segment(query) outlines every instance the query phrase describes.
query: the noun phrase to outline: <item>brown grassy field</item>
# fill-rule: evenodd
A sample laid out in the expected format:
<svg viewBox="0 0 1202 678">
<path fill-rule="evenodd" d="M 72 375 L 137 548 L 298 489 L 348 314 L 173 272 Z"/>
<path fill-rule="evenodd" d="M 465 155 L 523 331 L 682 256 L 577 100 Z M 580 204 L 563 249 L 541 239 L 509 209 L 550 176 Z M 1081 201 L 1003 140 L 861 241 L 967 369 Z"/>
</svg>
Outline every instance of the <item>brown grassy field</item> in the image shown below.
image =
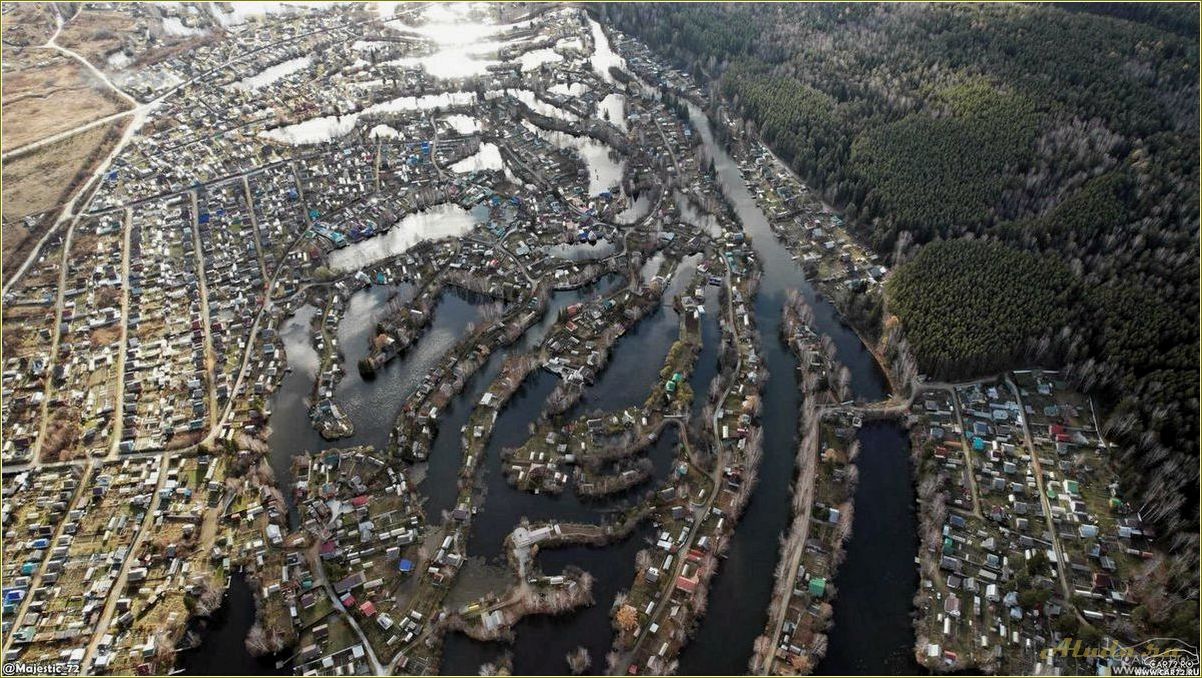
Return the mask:
<svg viewBox="0 0 1202 678">
<path fill-rule="evenodd" d="M 32 48 L 19 50 L 6 50 L 2 88 L 3 103 L 2 112 L 3 132 L 0 147 L 7 151 L 129 108 L 128 103 L 122 100 L 79 63 L 52 50 Z"/>
<path fill-rule="evenodd" d="M 49 3 L 21 3 L 5 2 L 0 5 L 0 33 L 7 49 L 16 46 L 41 45 L 54 33 L 55 24 Z"/>
<path fill-rule="evenodd" d="M 0 175 L 3 186 L 0 202 L 3 206 L 3 260 L 6 273 L 27 253 L 41 233 L 39 229 L 48 225 L 49 220 L 44 218 L 32 234 L 21 221 L 23 217 L 53 211 L 69 199 L 73 192 L 79 189 L 94 170 L 97 163 L 103 160 L 116 144 L 128 121 L 123 119 L 69 137 L 61 141 L 4 162 Z"/>
<path fill-rule="evenodd" d="M 108 54 L 125 46 L 125 37 L 140 31 L 139 20 L 132 16 L 130 8 L 124 8 L 119 11 L 94 9 L 83 7 L 63 29 L 56 42 L 61 45 L 77 52 L 98 68 L 103 68 Z"/>
</svg>

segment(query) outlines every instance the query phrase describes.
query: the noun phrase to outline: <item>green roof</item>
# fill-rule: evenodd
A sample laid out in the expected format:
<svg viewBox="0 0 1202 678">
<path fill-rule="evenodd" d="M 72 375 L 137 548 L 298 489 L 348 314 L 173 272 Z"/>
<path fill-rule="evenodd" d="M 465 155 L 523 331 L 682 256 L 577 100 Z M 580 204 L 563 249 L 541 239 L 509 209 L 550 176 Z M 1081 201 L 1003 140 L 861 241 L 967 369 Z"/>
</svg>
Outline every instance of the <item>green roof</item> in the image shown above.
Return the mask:
<svg viewBox="0 0 1202 678">
<path fill-rule="evenodd" d="M 809 580 L 809 590 L 810 594 L 816 597 L 823 597 L 825 592 L 826 582 L 826 578 L 816 577 Z"/>
</svg>

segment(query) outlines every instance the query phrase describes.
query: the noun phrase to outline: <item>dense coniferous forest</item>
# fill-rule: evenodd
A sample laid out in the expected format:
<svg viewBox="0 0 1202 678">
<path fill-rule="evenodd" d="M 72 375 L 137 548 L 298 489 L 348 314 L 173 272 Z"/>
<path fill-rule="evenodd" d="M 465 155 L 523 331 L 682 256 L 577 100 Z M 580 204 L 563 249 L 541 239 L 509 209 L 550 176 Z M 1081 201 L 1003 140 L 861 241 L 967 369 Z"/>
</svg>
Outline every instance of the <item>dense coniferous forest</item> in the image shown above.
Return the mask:
<svg viewBox="0 0 1202 678">
<path fill-rule="evenodd" d="M 642 40 L 725 99 L 771 147 L 846 215 L 861 237 L 900 263 L 886 287 L 888 312 L 898 315 L 921 369 L 934 378 L 962 378 L 1035 363 L 1061 367 L 1107 406 L 1106 433 L 1121 446 L 1129 494 L 1165 530 L 1167 547 L 1196 557 L 1198 524 L 1199 112 L 1199 17 L 1197 5 L 733 4 L 610 4 L 599 9 L 617 28 Z"/>
</svg>

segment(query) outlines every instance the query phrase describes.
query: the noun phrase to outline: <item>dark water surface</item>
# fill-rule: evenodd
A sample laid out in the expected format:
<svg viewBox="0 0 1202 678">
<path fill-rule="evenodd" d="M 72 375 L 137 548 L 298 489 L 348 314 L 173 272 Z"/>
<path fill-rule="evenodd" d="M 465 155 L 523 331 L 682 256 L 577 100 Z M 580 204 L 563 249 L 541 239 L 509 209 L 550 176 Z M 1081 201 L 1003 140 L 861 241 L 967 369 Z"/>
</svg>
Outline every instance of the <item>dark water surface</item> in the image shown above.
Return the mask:
<svg viewBox="0 0 1202 678">
<path fill-rule="evenodd" d="M 834 339 L 840 361 L 850 369 L 855 396 L 870 401 L 887 396 L 888 384 L 871 354 L 830 304 L 805 280 L 798 266 L 778 243 L 729 155 L 715 143 L 705 114 L 690 105 L 690 119 L 757 254 L 764 273 L 754 307 L 764 363 L 769 371 L 762 416 L 765 446 L 757 487 L 709 593 L 709 613 L 679 659 L 681 674 L 745 674 L 754 640 L 764 629 L 778 551 L 778 536 L 787 528 L 799 406 L 794 357 L 779 339 L 780 313 L 788 290 L 799 289 L 813 308 L 816 329 Z M 817 668 L 828 673 L 892 673 L 916 671 L 911 654 L 910 601 L 917 583 L 914 503 L 905 432 L 896 424 L 878 423 L 861 429 L 860 483 L 856 493 L 856 518 L 847 558 L 835 582 L 839 590 L 827 658 Z M 399 407 L 432 366 L 478 316 L 478 306 L 452 292 L 445 293 L 430 328 L 408 352 L 385 367 L 373 381 L 362 380 L 355 367 L 391 294 L 412 295 L 409 286 L 378 286 L 354 294 L 338 331 L 347 371 L 335 395 L 355 424 L 355 436 L 327 444 L 309 424 L 307 410 L 318 359 L 309 344 L 309 320 L 318 310 L 304 308 L 281 329 L 292 370 L 271 400 L 270 462 L 285 495 L 291 497 L 290 459 L 304 451 L 361 444 L 385 447 Z M 477 643 L 457 633 L 447 636 L 441 671 L 451 674 L 476 674 L 481 664 L 511 651 L 517 674 L 563 674 L 569 670 L 564 655 L 581 644 L 591 652 L 591 673 L 602 672 L 612 637 L 609 612 L 616 594 L 631 585 L 636 551 L 645 547 L 649 529 L 645 524 L 624 541 L 599 549 L 580 547 L 545 550 L 538 555 L 539 568 L 550 575 L 574 564 L 593 574 L 595 605 L 558 617 L 535 616 L 518 623 L 514 645 Z M 679 436 L 673 426 L 647 452 L 655 462 L 656 480 L 607 501 L 582 501 L 569 490 L 556 497 L 515 492 L 502 475 L 501 449 L 522 444 L 558 379 L 542 369 L 533 372 L 500 414 L 480 467 L 485 506 L 472 520 L 468 555 L 502 563 L 502 541 L 521 519 L 600 523 L 617 507 L 655 486 L 667 471 Z M 662 304 L 615 344 L 609 365 L 572 413 L 618 409 L 641 403 L 680 327 L 670 297 L 686 288 L 693 268 L 681 265 Z M 455 502 L 457 473 L 462 461 L 461 430 L 472 408 L 499 371 L 507 350 L 496 351 L 444 413 L 421 484 L 432 524 Z M 203 634 L 204 649 L 183 656 L 180 665 L 192 673 L 263 674 L 275 672 L 274 661 L 250 658 L 242 642 L 253 621 L 253 599 L 245 582 L 234 579 L 227 604 Z M 709 287 L 702 327 L 704 345 L 690 381 L 696 395 L 695 416 L 716 373 L 719 333 L 716 290 Z M 533 350 L 554 323 L 560 308 L 615 288 L 622 278 L 611 276 L 597 286 L 553 295 L 547 315 L 511 351 Z"/>
</svg>

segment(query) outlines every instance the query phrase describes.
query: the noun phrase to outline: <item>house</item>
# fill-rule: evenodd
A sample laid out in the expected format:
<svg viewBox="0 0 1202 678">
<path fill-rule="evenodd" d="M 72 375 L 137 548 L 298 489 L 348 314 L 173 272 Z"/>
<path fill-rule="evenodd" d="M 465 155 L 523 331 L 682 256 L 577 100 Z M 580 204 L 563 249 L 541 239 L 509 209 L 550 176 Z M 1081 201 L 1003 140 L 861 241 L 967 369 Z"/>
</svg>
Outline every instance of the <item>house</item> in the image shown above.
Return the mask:
<svg viewBox="0 0 1202 678">
<path fill-rule="evenodd" d="M 808 584 L 808 590 L 811 596 L 818 598 L 823 598 L 825 595 L 826 586 L 827 582 L 825 578 L 821 577 L 812 577 Z"/>
<path fill-rule="evenodd" d="M 699 583 L 699 580 L 695 577 L 687 577 L 683 575 L 679 575 L 676 580 L 675 585 L 676 590 L 678 590 L 691 596 L 695 593 Z"/>
</svg>

